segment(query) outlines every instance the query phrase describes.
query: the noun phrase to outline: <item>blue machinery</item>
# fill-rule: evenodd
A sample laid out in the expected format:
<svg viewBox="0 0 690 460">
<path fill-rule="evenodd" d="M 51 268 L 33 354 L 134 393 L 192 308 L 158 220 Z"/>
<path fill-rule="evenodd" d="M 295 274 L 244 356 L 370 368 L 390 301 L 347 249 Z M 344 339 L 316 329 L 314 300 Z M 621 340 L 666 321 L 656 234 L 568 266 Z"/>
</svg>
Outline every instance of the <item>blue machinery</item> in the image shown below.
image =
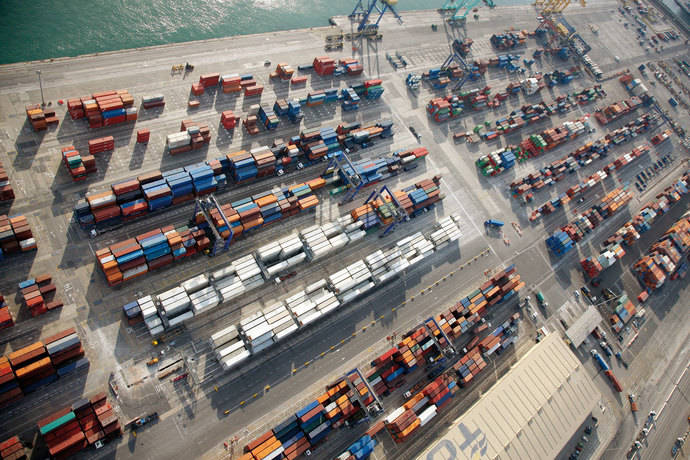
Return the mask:
<svg viewBox="0 0 690 460">
<path fill-rule="evenodd" d="M 211 250 L 209 254 L 212 257 L 216 255 L 220 250 L 225 251 L 228 249 L 232 241 L 234 234 L 231 226 L 221 209 L 213 194 L 196 198 L 193 217 L 199 212 L 204 216 L 209 227 L 210 228 L 215 239 Z M 230 232 L 230 234 L 227 239 L 224 239 L 216 227 L 213 219 L 211 218 L 210 213 L 213 209 L 217 210 L 224 222 Z"/>
<path fill-rule="evenodd" d="M 384 237 L 389 233 L 393 231 L 396 226 L 400 223 L 408 221 L 410 218 L 404 208 L 398 202 L 393 193 L 391 193 L 387 186 L 384 185 L 380 190 L 374 190 L 367 199 L 364 204 L 368 204 L 374 200 L 380 199 L 384 202 L 388 201 L 393 204 L 392 214 L 393 222 L 386 227 L 380 237 Z"/>
<path fill-rule="evenodd" d="M 348 190 L 340 203 L 342 205 L 353 200 L 361 188 L 365 185 L 363 180 L 357 172 L 346 151 L 341 151 L 339 155 L 337 153 L 329 162 L 326 171 L 333 169 L 333 174 L 337 176 L 339 171 L 342 171 L 341 177 L 346 183 Z"/>
<path fill-rule="evenodd" d="M 456 63 L 463 70 L 463 74 L 459 81 L 455 84 L 454 90 L 459 90 L 464 84 L 471 74 L 472 70 L 465 60 L 462 55 L 462 43 L 459 39 L 455 39 L 452 44 L 452 48 L 451 53 L 441 66 L 442 71 L 448 69 L 451 64 Z"/>
<path fill-rule="evenodd" d="M 396 18 L 401 25 L 404 22 L 394 8 L 394 6 L 397 2 L 397 0 L 366 0 L 368 2 L 366 8 L 364 5 L 365 0 L 361 0 L 357 0 L 355 7 L 349 17 L 352 19 L 360 21 L 357 30 L 360 32 L 365 29 L 371 29 L 376 30 L 385 12 L 390 10 Z M 375 23 L 369 24 L 368 23 L 370 17 L 375 10 L 379 15 Z"/>
</svg>

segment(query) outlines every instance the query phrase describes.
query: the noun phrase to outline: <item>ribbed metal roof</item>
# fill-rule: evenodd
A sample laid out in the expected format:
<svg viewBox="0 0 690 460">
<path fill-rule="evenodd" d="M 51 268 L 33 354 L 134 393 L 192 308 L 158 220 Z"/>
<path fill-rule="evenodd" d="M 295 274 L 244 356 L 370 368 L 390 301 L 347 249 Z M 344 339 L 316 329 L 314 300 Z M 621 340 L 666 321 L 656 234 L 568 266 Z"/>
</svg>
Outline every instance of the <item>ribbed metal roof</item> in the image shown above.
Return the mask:
<svg viewBox="0 0 690 460">
<path fill-rule="evenodd" d="M 453 422 L 452 428 L 420 455 L 418 459 L 430 460 L 479 459 L 521 459 L 530 460 L 555 458 L 600 399 L 600 394 L 581 363 L 557 334 L 550 334 L 531 350 L 475 404 L 464 414 Z"/>
</svg>

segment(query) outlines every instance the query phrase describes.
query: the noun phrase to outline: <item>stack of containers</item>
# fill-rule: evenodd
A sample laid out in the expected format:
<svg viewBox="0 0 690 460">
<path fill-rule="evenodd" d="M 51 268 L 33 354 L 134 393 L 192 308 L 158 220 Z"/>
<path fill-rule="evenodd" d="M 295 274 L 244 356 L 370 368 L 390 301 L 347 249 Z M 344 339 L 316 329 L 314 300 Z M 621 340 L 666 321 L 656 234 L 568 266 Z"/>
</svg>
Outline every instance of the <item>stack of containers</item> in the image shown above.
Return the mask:
<svg viewBox="0 0 690 460">
<path fill-rule="evenodd" d="M 360 99 L 354 89 L 350 88 L 346 88 L 341 90 L 342 101 L 341 106 L 344 111 L 349 111 L 358 110 L 359 106 Z"/>
<path fill-rule="evenodd" d="M 132 326 L 142 321 L 143 320 L 142 313 L 142 309 L 137 300 L 136 300 L 123 305 L 123 312 L 127 318 L 128 322 L 128 325 Z"/>
<path fill-rule="evenodd" d="M 127 90 L 119 90 L 117 91 L 107 91 L 93 94 L 89 97 L 68 100 L 68 110 L 72 119 L 88 118 L 90 128 L 99 128 L 105 126 L 109 126 L 128 121 L 136 121 L 137 117 L 137 109 L 133 107 L 134 100 Z"/>
<path fill-rule="evenodd" d="M 373 80 L 368 80 L 364 82 L 365 92 L 365 97 L 368 99 L 379 99 L 383 93 L 382 80 L 378 79 Z"/>
<path fill-rule="evenodd" d="M 191 309 L 191 300 L 185 289 L 181 286 L 179 286 L 157 295 L 157 299 L 160 306 L 159 314 L 166 329 L 175 327 L 180 325 L 185 321 L 193 317 L 194 313 Z"/>
<path fill-rule="evenodd" d="M 191 303 L 191 309 L 194 315 L 195 316 L 209 309 L 215 308 L 220 302 L 220 298 L 216 290 L 210 283 L 208 276 L 204 274 L 201 274 L 184 282 L 180 285 L 188 295 Z"/>
<path fill-rule="evenodd" d="M 241 333 L 252 354 L 257 354 L 269 347 L 275 342 L 297 330 L 297 326 L 286 307 L 281 303 L 277 303 L 240 321 L 240 325 Z"/>
<path fill-rule="evenodd" d="M 635 307 L 624 292 L 616 301 L 614 312 L 610 317 L 610 322 L 612 329 L 619 334 L 624 327 L 632 318 L 637 312 Z"/>
<path fill-rule="evenodd" d="M 89 153 L 92 155 L 106 151 L 114 150 L 114 140 L 113 136 L 108 136 L 100 138 L 94 139 L 88 141 L 89 149 Z"/>
<path fill-rule="evenodd" d="M 234 129 L 239 118 L 235 116 L 233 110 L 222 111 L 221 118 L 221 123 L 223 127 L 227 130 Z"/>
<path fill-rule="evenodd" d="M 148 109 L 156 107 L 161 107 L 165 105 L 164 95 L 160 94 L 154 94 L 156 95 L 143 96 L 142 100 L 142 104 L 145 109 Z"/>
<path fill-rule="evenodd" d="M 47 352 L 53 365 L 56 369 L 57 375 L 61 377 L 80 368 L 86 367 L 90 364 L 84 356 L 84 351 L 79 337 L 74 328 L 70 328 L 47 338 L 43 340 Z"/>
<path fill-rule="evenodd" d="M 306 83 L 308 79 L 306 76 L 295 76 L 291 79 L 291 83 L 293 86 L 302 85 L 306 84 Z"/>
<path fill-rule="evenodd" d="M 0 202 L 13 200 L 15 197 L 14 192 L 11 186 L 8 175 L 1 162 L 0 164 Z"/>
<path fill-rule="evenodd" d="M 51 455 L 56 458 L 66 458 L 75 454 L 89 445 L 93 445 L 100 440 L 120 436 L 122 432 L 119 421 L 106 397 L 105 393 L 100 393 L 89 400 L 85 399 L 77 401 L 70 407 L 65 408 L 39 421 L 38 425 L 39 431 Z"/>
<path fill-rule="evenodd" d="M 30 311 L 32 317 L 38 316 L 51 310 L 62 307 L 63 303 L 56 299 L 47 301 L 47 297 L 52 297 L 57 288 L 51 281 L 51 276 L 47 275 L 40 275 L 35 278 L 23 281 L 19 285 L 20 294 L 24 303 Z"/>
<path fill-rule="evenodd" d="M 259 110 L 258 115 L 259 119 L 263 125 L 267 130 L 272 130 L 277 128 L 279 124 L 280 120 L 279 119 L 271 108 L 262 105 Z"/>
<path fill-rule="evenodd" d="M 201 148 L 204 145 L 209 143 L 211 139 L 209 125 L 197 123 L 189 120 L 182 120 L 180 132 L 166 136 L 166 145 L 170 155 L 175 155 L 180 153 L 184 153 Z"/>
<path fill-rule="evenodd" d="M 24 446 L 22 442 L 16 435 L 0 443 L 0 459 L 5 460 L 19 460 L 27 458 L 25 453 Z"/>
<path fill-rule="evenodd" d="M 268 277 L 273 277 L 286 270 L 290 269 L 306 260 L 305 246 L 297 235 L 292 235 L 261 247 L 256 251 L 256 255 L 265 269 Z"/>
<path fill-rule="evenodd" d="M 149 332 L 152 337 L 155 337 L 163 333 L 165 329 L 161 318 L 151 296 L 147 296 L 136 301 L 140 307 L 142 317 Z"/>
<path fill-rule="evenodd" d="M 242 87 L 240 86 L 241 78 L 239 74 L 228 74 L 220 76 L 220 82 L 222 87 L 223 93 L 227 93 L 240 92 L 242 91 Z"/>
<path fill-rule="evenodd" d="M 399 407 L 388 416 L 385 419 L 386 426 L 391 435 L 396 443 L 404 442 L 414 431 L 420 427 L 421 422 L 412 409 L 406 409 L 403 407 Z"/>
<path fill-rule="evenodd" d="M 321 279 L 295 294 L 285 299 L 285 304 L 301 328 L 307 325 L 324 315 L 338 308 L 341 304 L 334 294 L 326 288 L 326 280 Z"/>
<path fill-rule="evenodd" d="M 300 429 L 305 433 L 310 445 L 314 446 L 319 442 L 324 439 L 331 429 L 331 421 L 327 419 L 325 409 L 321 403 L 315 401 L 296 413 L 299 423 Z"/>
<path fill-rule="evenodd" d="M 26 106 L 26 112 L 28 121 L 30 122 L 34 131 L 41 131 L 47 129 L 47 126 L 51 124 L 58 124 L 59 120 L 55 115 L 55 111 L 45 112 L 39 104 L 33 104 Z"/>
<path fill-rule="evenodd" d="M 257 124 L 258 119 L 256 115 L 248 115 L 246 119 L 243 120 L 243 125 L 245 128 L 248 134 L 253 135 L 259 134 L 259 130 Z"/>
<path fill-rule="evenodd" d="M 11 313 L 4 299 L 4 296 L 0 295 L 0 330 L 10 327 L 14 326 L 14 321 Z M 0 377 L 2 375 L 0 370 Z"/>
<path fill-rule="evenodd" d="M 86 195 L 86 199 L 92 214 L 95 223 L 107 222 L 113 219 L 119 218 L 121 214 L 121 210 L 117 203 L 116 195 L 111 191 Z"/>
<path fill-rule="evenodd" d="M 361 65 L 357 59 L 348 58 L 339 60 L 339 65 L 344 66 L 348 75 L 358 75 L 362 74 L 363 70 L 363 66 Z"/>
<path fill-rule="evenodd" d="M 155 211 L 171 205 L 173 197 L 171 188 L 165 179 L 161 177 L 161 179 L 143 184 L 141 186 L 143 196 L 148 204 L 148 211 Z"/>
<path fill-rule="evenodd" d="M 332 75 L 335 70 L 336 64 L 334 60 L 326 56 L 316 57 L 313 62 L 313 67 L 316 73 L 321 76 Z"/>
<path fill-rule="evenodd" d="M 284 81 L 288 81 L 292 79 L 295 71 L 289 64 L 285 63 L 279 63 L 276 67 L 275 71 L 270 74 L 270 78 L 279 78 Z"/>
<path fill-rule="evenodd" d="M 11 353 L 7 357 L 11 365 L 19 384 L 24 394 L 32 392 L 44 385 L 51 383 L 57 380 L 57 375 L 50 359 L 42 342 L 35 342 L 35 343 Z"/>
<path fill-rule="evenodd" d="M 457 374 L 459 384 L 464 387 L 470 383 L 487 365 L 481 355 L 481 353 L 478 347 L 474 347 L 467 352 L 453 367 Z"/>
<path fill-rule="evenodd" d="M 204 89 L 215 86 L 219 84 L 220 77 L 220 73 L 214 73 L 210 74 L 200 75 L 199 83 L 203 86 Z"/>
<path fill-rule="evenodd" d="M 72 145 L 61 148 L 63 162 L 67 168 L 73 181 L 77 182 L 78 181 L 85 180 L 87 175 L 97 171 L 95 159 L 92 155 L 86 155 L 82 157 Z"/>
<path fill-rule="evenodd" d="M 335 293 L 339 295 L 343 303 L 347 303 L 364 294 L 374 287 L 373 276 L 366 264 L 364 260 L 360 260 L 333 274 L 327 278 Z"/>
<path fill-rule="evenodd" d="M 216 357 L 226 371 L 248 358 L 250 354 L 245 345 L 236 327 L 233 325 L 223 329 L 212 335 L 209 341 L 211 347 L 214 351 Z"/>
<path fill-rule="evenodd" d="M 97 251 L 96 256 L 109 284 L 113 286 L 141 275 L 149 271 L 167 265 L 180 258 L 193 255 L 209 247 L 210 243 L 204 232 L 195 227 L 191 229 L 184 227 L 179 229 L 169 226 L 157 229 Z"/>
<path fill-rule="evenodd" d="M 252 83 L 254 84 L 246 84 L 244 87 L 244 96 L 247 97 L 255 96 L 259 96 L 262 94 L 264 87 L 261 85 L 256 84 L 256 82 Z M 240 83 L 244 83 L 244 81 Z"/>
<path fill-rule="evenodd" d="M 36 241 L 33 237 L 31 229 L 25 216 L 21 215 L 14 216 L 9 218 L 5 215 L 0 215 L 0 261 L 5 254 L 11 254 L 19 252 L 26 252 L 37 249 Z"/>
<path fill-rule="evenodd" d="M 353 241 L 359 240 L 364 237 L 365 233 L 361 228 L 363 224 L 362 222 L 355 222 L 350 215 L 345 215 L 332 222 L 319 226 L 313 226 L 300 231 L 300 237 L 312 260 L 318 259 L 338 250 Z"/>
<path fill-rule="evenodd" d="M 243 150 L 237 152 L 231 153 L 226 156 L 233 177 L 236 182 L 239 183 L 256 178 L 258 174 L 258 169 L 255 161 L 251 154 Z"/>
<path fill-rule="evenodd" d="M 19 384 L 8 358 L 4 356 L 0 356 L 0 408 L 7 406 L 23 398 L 24 394 L 19 386 Z"/>
<path fill-rule="evenodd" d="M 455 214 L 454 215 L 445 217 L 438 222 L 435 226 L 436 230 L 429 235 L 429 239 L 433 244 L 436 250 L 437 249 L 443 248 L 445 244 L 458 240 L 462 234 L 458 228 L 457 223 L 461 221 L 459 215 Z"/>
<path fill-rule="evenodd" d="M 256 260 L 253 255 L 247 255 L 236 260 L 226 267 L 213 272 L 211 277 L 215 284 L 216 288 L 220 294 L 223 303 L 227 302 L 263 284 L 264 280 L 261 274 L 261 270 Z"/>
</svg>

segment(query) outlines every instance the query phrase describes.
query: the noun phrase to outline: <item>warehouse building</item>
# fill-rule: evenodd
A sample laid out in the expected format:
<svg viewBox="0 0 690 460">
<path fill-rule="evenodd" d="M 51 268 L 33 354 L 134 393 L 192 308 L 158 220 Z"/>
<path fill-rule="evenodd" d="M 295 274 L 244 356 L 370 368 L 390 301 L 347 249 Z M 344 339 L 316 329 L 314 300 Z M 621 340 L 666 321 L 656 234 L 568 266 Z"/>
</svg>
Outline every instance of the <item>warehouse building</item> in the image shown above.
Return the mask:
<svg viewBox="0 0 690 460">
<path fill-rule="evenodd" d="M 418 459 L 430 460 L 479 459 L 551 459 L 555 458 L 575 432 L 591 413 L 601 396 L 583 365 L 571 351 L 558 334 L 550 334 L 526 355 L 477 402 L 466 412 L 451 424 L 452 428 L 420 455 Z"/>
</svg>

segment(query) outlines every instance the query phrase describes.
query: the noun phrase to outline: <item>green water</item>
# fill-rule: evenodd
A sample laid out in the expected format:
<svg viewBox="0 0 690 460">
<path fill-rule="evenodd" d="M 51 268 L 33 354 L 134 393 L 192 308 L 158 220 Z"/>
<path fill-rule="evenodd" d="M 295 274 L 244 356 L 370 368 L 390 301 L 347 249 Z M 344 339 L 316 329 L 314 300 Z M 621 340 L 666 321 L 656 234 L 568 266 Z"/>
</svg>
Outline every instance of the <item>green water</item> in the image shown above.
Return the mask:
<svg viewBox="0 0 690 460">
<path fill-rule="evenodd" d="M 0 35 L 2 42 L 0 49 L 0 64 L 67 56 L 236 35 L 328 25 L 330 16 L 350 14 L 355 4 L 355 0 L 112 0 L 0 0 Z M 400 0 L 396 10 L 401 11 L 439 8 L 445 0 Z"/>
</svg>

